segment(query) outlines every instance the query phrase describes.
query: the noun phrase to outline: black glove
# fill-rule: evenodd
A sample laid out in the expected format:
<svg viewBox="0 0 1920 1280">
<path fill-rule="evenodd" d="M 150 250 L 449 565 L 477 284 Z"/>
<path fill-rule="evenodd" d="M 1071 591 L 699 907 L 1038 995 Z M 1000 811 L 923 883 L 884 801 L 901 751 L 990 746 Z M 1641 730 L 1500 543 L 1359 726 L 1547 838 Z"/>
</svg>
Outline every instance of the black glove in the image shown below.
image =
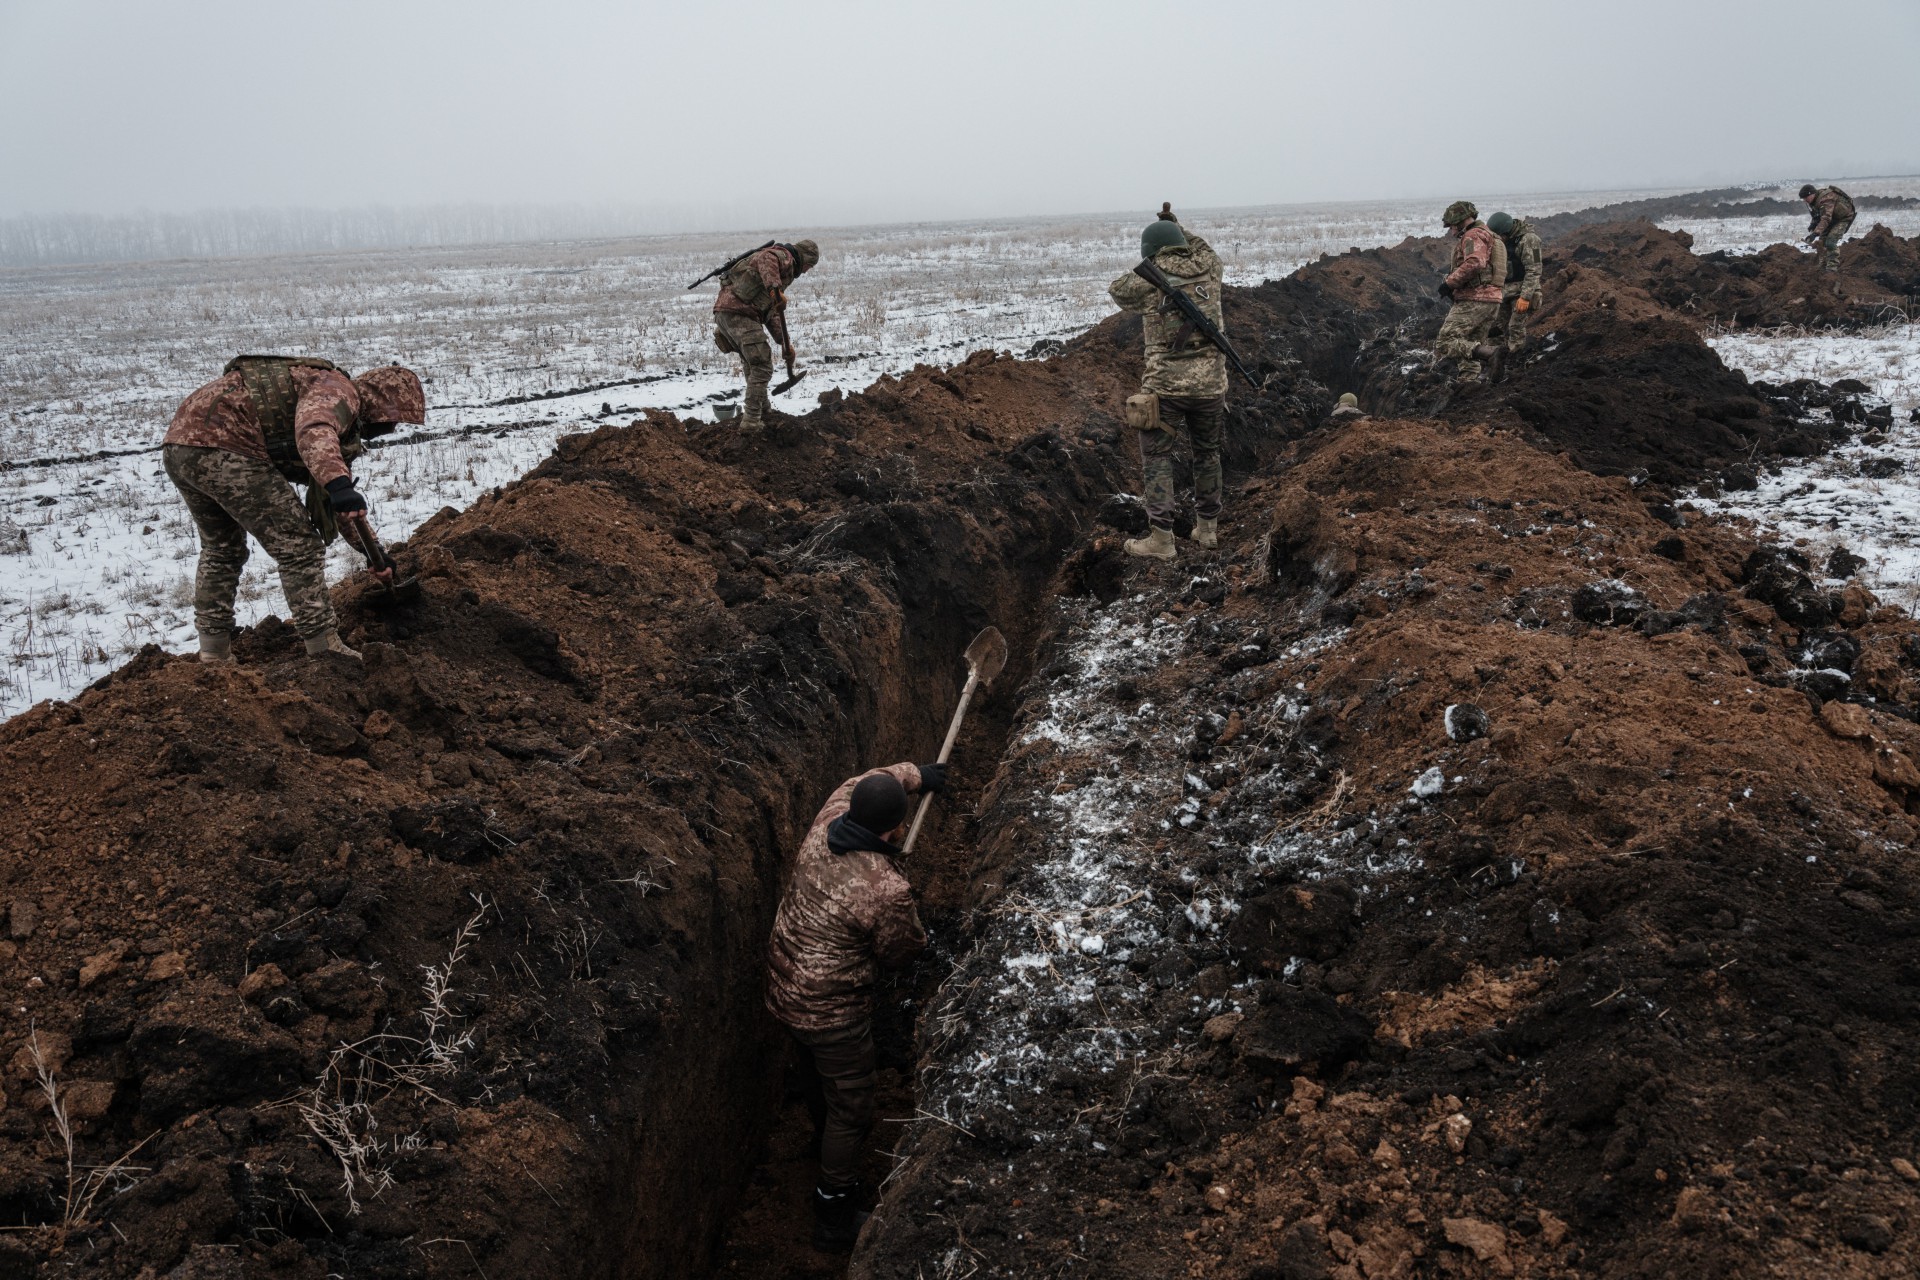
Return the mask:
<svg viewBox="0 0 1920 1280">
<path fill-rule="evenodd" d="M 918 764 L 920 775 L 919 794 L 937 794 L 943 791 L 947 784 L 948 765 L 944 763 Z"/>
<path fill-rule="evenodd" d="M 1444 279 L 1438 284 L 1438 290 L 1441 295 L 1451 300 L 1454 295 L 1454 287 Z"/>
<path fill-rule="evenodd" d="M 353 488 L 353 479 L 349 476 L 343 476 L 328 482 L 325 486 L 328 504 L 333 512 L 337 514 L 364 512 L 367 508 L 366 500 Z"/>
</svg>

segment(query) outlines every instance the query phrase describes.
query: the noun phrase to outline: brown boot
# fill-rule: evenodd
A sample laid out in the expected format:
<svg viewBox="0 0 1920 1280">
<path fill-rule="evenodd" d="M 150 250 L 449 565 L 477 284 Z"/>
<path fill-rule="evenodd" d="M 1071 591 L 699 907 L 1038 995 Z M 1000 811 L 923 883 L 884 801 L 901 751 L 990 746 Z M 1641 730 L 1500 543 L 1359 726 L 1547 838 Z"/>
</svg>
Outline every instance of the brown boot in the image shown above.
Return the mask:
<svg viewBox="0 0 1920 1280">
<path fill-rule="evenodd" d="M 1131 555 L 1171 560 L 1177 556 L 1172 530 L 1153 527 L 1146 538 L 1126 540 L 1123 548 Z"/>
<path fill-rule="evenodd" d="M 1204 518 L 1196 518 L 1191 539 L 1203 548 L 1212 549 L 1218 546 L 1218 518 Z"/>
<path fill-rule="evenodd" d="M 317 657 L 332 654 L 357 662 L 362 660 L 362 654 L 344 643 L 335 630 L 330 630 L 309 638 L 305 642 L 306 651 L 309 656 Z"/>
<path fill-rule="evenodd" d="M 199 636 L 198 659 L 202 664 L 213 665 L 231 665 L 235 662 L 231 652 L 231 634 L 219 634 L 217 635 L 203 635 Z"/>
<path fill-rule="evenodd" d="M 1484 380 L 1490 383 L 1497 383 L 1504 378 L 1505 347 L 1487 343 L 1482 343 L 1473 348 L 1472 356 L 1486 366 L 1483 375 Z"/>
</svg>

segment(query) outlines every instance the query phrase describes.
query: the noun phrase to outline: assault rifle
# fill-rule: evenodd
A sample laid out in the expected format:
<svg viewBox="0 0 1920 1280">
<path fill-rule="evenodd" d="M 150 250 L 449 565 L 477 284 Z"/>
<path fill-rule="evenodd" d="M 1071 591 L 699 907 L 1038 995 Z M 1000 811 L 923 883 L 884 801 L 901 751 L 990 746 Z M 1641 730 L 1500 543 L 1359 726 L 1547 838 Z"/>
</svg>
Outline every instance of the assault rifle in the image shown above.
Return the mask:
<svg viewBox="0 0 1920 1280">
<path fill-rule="evenodd" d="M 687 286 L 689 290 L 695 288 L 716 276 L 722 275 L 740 262 L 756 253 L 774 246 L 778 241 L 769 239 L 765 244 L 739 254 Z"/>
<path fill-rule="evenodd" d="M 1185 327 L 1195 330 L 1223 354 L 1236 371 L 1257 391 L 1262 385 L 1250 372 L 1242 359 L 1224 335 L 1192 298 L 1176 285 L 1150 260 L 1142 260 L 1133 271 L 1164 294 L 1169 302 L 1186 320 Z"/>
</svg>

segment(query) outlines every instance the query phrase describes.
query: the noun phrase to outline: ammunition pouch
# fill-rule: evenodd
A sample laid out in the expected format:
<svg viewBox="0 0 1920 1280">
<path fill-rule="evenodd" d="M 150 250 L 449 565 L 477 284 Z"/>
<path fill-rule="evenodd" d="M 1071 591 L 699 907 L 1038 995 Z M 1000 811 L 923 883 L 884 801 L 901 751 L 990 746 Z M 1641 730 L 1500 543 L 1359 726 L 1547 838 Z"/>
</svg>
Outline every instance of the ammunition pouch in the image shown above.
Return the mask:
<svg viewBox="0 0 1920 1280">
<path fill-rule="evenodd" d="M 1159 410 L 1160 397 L 1156 392 L 1142 392 L 1128 397 L 1125 402 L 1124 413 L 1128 425 L 1138 431 L 1145 432 L 1164 429 Z"/>
</svg>

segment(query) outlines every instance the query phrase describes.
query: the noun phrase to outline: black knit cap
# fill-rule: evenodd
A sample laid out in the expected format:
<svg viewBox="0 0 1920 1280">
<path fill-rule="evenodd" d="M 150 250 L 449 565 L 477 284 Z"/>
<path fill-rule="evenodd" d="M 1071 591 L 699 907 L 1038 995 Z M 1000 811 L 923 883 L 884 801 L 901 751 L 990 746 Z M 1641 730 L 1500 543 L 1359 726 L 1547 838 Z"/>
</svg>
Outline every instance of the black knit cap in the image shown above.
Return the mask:
<svg viewBox="0 0 1920 1280">
<path fill-rule="evenodd" d="M 890 774 L 880 773 L 866 777 L 857 783 L 852 793 L 847 817 L 854 823 L 877 835 L 884 835 L 899 826 L 905 818 L 908 807 L 907 795 L 900 781 Z"/>
</svg>

